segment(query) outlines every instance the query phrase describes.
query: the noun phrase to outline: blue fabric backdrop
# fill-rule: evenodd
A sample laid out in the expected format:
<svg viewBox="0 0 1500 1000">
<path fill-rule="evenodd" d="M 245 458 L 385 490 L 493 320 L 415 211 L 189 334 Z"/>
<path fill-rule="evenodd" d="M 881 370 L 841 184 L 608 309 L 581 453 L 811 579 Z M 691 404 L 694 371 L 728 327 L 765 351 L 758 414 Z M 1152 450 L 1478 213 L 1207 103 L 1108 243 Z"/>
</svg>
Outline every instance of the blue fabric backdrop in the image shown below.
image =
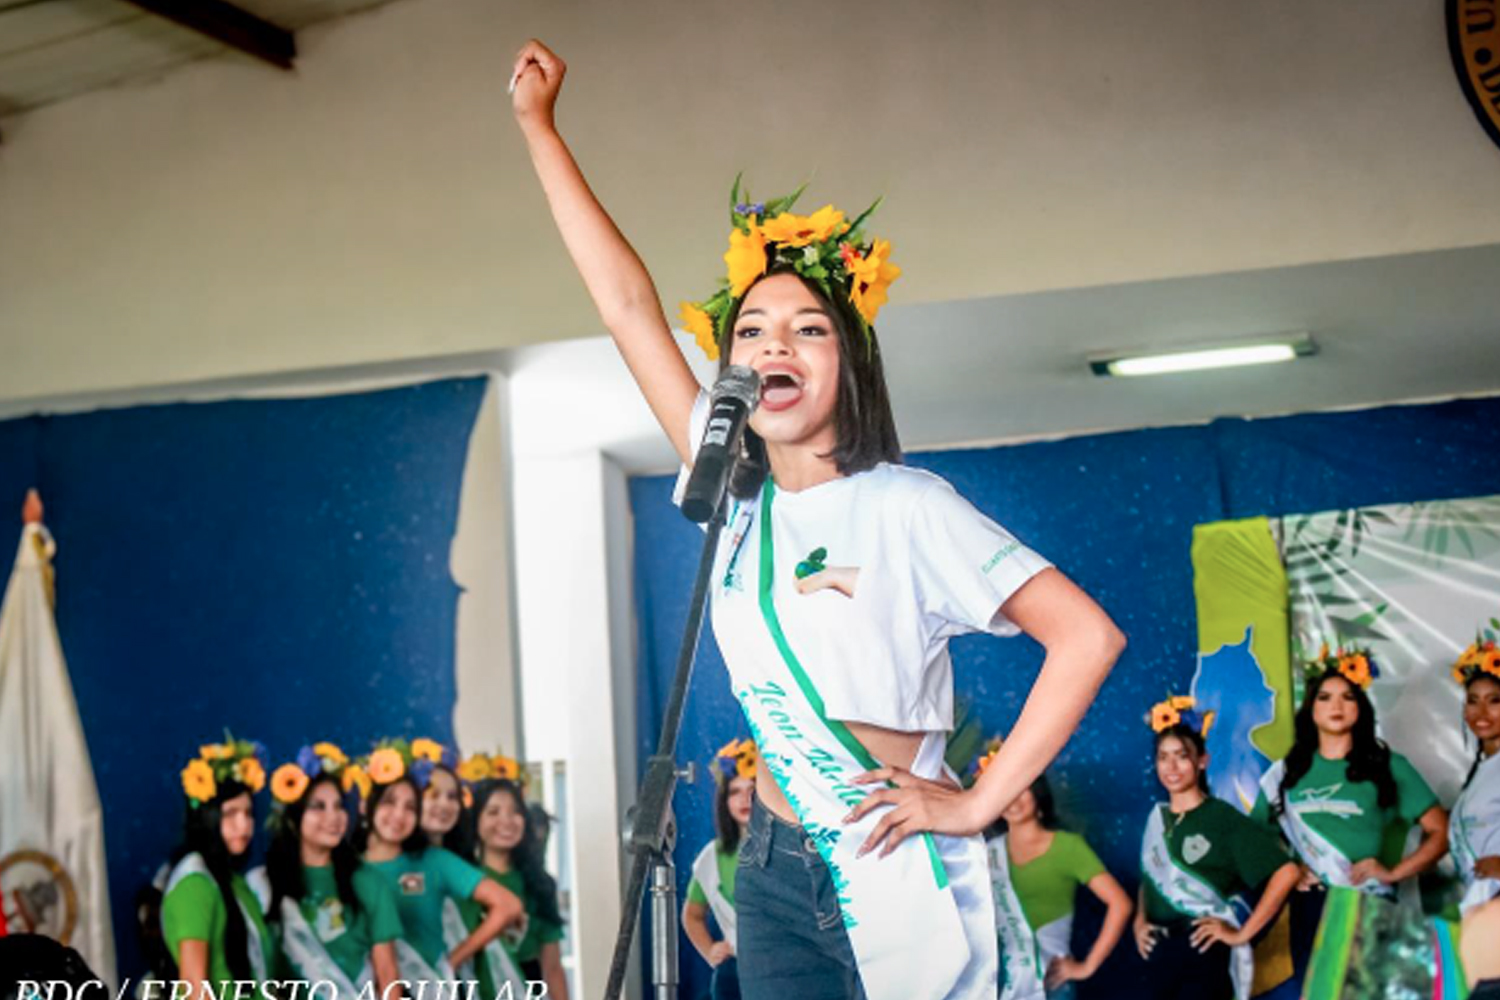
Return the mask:
<svg viewBox="0 0 1500 1000">
<path fill-rule="evenodd" d="M 141 973 L 131 901 L 176 843 L 183 807 L 178 772 L 201 743 L 220 737 L 224 727 L 267 744 L 275 764 L 287 760 L 306 742 L 327 738 L 360 753 L 379 735 L 427 735 L 450 741 L 454 698 L 454 630 L 458 590 L 447 568 L 469 438 L 485 388 L 484 378 L 441 381 L 387 391 L 304 399 L 169 405 L 0 422 L 0 514 L 11 511 L 17 531 L 24 490 L 37 485 L 47 506 L 47 522 L 57 539 L 57 619 L 102 799 L 114 921 L 122 976 Z"/>
<path fill-rule="evenodd" d="M 907 461 L 942 475 L 975 504 L 1049 558 L 1099 600 L 1129 636 L 1129 648 L 1078 733 L 1050 771 L 1063 819 L 1089 839 L 1109 867 L 1134 892 L 1139 842 L 1147 805 L 1158 798 L 1144 713 L 1169 690 L 1187 690 L 1197 651 L 1190 544 L 1193 525 L 1222 519 L 1500 493 L 1500 399 L 1260 420 L 1225 419 L 1197 427 L 1126 432 L 999 448 L 912 454 Z M 640 644 L 639 739 L 642 761 L 654 749 L 702 535 L 671 506 L 671 476 L 632 480 Z M 957 693 L 972 703 L 992 733 L 1013 725 L 1040 662 L 1040 648 L 1029 639 L 966 637 L 953 643 Z M 704 761 L 725 741 L 746 732 L 713 639 L 705 635 L 680 745 L 682 758 Z M 710 782 L 680 789 L 676 806 L 682 832 L 676 858 L 683 886 L 694 854 L 712 835 Z M 1110 961 L 1083 992 L 1085 996 L 1142 996 L 1141 965 L 1127 936 Z M 684 997 L 706 993 L 708 972 L 683 938 Z M 1101 912 L 1089 899 L 1080 909 L 1077 934 L 1091 941 Z"/>
</svg>

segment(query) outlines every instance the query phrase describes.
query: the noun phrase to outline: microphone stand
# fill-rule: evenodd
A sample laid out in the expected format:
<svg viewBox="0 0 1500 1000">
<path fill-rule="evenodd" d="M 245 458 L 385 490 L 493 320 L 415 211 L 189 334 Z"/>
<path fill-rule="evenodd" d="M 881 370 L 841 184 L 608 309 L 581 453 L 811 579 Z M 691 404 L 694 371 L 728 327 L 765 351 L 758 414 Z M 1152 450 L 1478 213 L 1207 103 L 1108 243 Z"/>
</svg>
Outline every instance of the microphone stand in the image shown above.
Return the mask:
<svg viewBox="0 0 1500 1000">
<path fill-rule="evenodd" d="M 618 1000 L 621 993 L 649 873 L 652 899 L 652 979 L 655 1000 L 676 1000 L 678 991 L 677 928 L 677 898 L 673 855 L 677 830 L 670 806 L 678 778 L 685 774 L 691 782 L 691 770 L 679 772 L 674 757 L 703 618 L 719 538 L 725 523 L 725 503 L 722 494 L 706 527 L 703 547 L 656 753 L 648 761 L 633 819 L 626 817 L 631 829 L 627 841 L 632 863 L 604 1000 Z"/>
</svg>

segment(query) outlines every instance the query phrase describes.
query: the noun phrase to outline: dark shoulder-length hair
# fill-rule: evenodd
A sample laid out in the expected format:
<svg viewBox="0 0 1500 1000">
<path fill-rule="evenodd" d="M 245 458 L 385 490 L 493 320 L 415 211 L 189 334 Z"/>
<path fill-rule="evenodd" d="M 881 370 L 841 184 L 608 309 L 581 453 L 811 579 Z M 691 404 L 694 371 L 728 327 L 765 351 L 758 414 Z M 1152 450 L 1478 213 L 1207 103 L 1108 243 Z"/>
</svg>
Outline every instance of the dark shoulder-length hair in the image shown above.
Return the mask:
<svg viewBox="0 0 1500 1000">
<path fill-rule="evenodd" d="M 1036 778 L 1030 787 L 1034 799 L 1037 820 L 1044 829 L 1054 832 L 1065 828 L 1058 818 L 1054 795 L 1047 777 L 1045 773 Z M 997 818 L 986 832 L 986 836 L 991 838 L 1008 832 L 1009 823 L 1002 818 Z"/>
<path fill-rule="evenodd" d="M 1375 711 L 1372 703 L 1363 689 L 1335 672 L 1326 672 L 1310 678 L 1306 685 L 1303 701 L 1294 718 L 1294 744 L 1286 756 L 1283 776 L 1273 808 L 1278 815 L 1285 811 L 1287 795 L 1310 770 L 1319 746 L 1318 730 L 1313 718 L 1314 706 L 1320 691 L 1335 678 L 1350 687 L 1357 708 L 1357 718 L 1351 732 L 1352 748 L 1347 758 L 1347 780 L 1351 782 L 1370 782 L 1376 786 L 1378 805 L 1383 809 L 1393 808 L 1398 800 L 1398 791 L 1391 767 L 1391 752 L 1386 744 L 1377 737 Z"/>
<path fill-rule="evenodd" d="M 306 895 L 301 854 L 301 823 L 315 789 L 324 784 L 331 785 L 339 794 L 340 807 L 347 809 L 339 780 L 332 775 L 324 773 L 312 778 L 301 796 L 296 802 L 288 804 L 279 818 L 267 855 L 267 873 L 271 886 L 272 897 L 267 919 L 280 922 L 282 914 L 282 901 L 289 899 L 296 903 Z M 354 888 L 354 875 L 362 862 L 347 835 L 332 851 L 331 861 L 338 897 L 351 915 L 359 913 L 360 903 Z"/>
<path fill-rule="evenodd" d="M 1169 737 L 1175 737 L 1193 749 L 1195 757 L 1200 761 L 1207 753 L 1206 740 L 1201 732 L 1186 723 L 1178 722 L 1155 733 L 1153 744 L 1154 752 L 1159 751 L 1162 743 Z M 1206 768 L 1199 770 L 1198 786 L 1206 795 L 1211 791 Z"/>
<path fill-rule="evenodd" d="M 469 808 L 463 801 L 465 786 L 454 770 L 445 764 L 439 763 L 434 766 L 432 775 L 443 772 L 449 775 L 453 780 L 459 796 L 459 817 L 454 826 L 442 836 L 439 845 L 460 857 L 467 858 L 473 854 L 474 846 L 471 836 L 472 825 L 468 821 Z M 431 776 L 429 776 L 427 788 L 431 789 Z"/>
<path fill-rule="evenodd" d="M 772 266 L 760 280 L 783 274 L 793 275 L 809 290 L 829 316 L 839 344 L 839 381 L 833 414 L 836 442 L 830 456 L 843 476 L 865 471 L 883 462 L 900 463 L 902 454 L 886 383 L 879 343 L 873 327 L 867 327 L 846 295 L 836 294 L 830 299 L 815 283 L 801 276 L 787 264 Z M 748 427 L 742 438 L 742 450 L 731 477 L 730 492 L 739 499 L 753 499 L 770 473 L 764 442 Z M 720 348 L 721 370 L 729 364 L 736 322 L 745 299 L 742 295 L 725 321 Z"/>
<path fill-rule="evenodd" d="M 245 857 L 231 855 L 223 839 L 222 822 L 225 803 L 242 796 L 251 796 L 253 818 L 253 796 L 248 786 L 233 780 L 219 782 L 214 796 L 196 807 L 189 807 L 184 818 L 181 842 L 170 857 L 173 866 L 189 855 L 196 853 L 201 857 L 222 896 L 226 917 L 224 942 L 226 963 L 235 979 L 251 978 L 247 924 L 232 887 L 232 876 L 244 867 Z"/>
<path fill-rule="evenodd" d="M 525 893 L 524 902 L 527 912 L 547 922 L 560 926 L 564 923 L 560 910 L 556 880 L 546 871 L 543 846 L 521 787 L 510 779 L 488 779 L 475 786 L 471 822 L 476 861 L 483 863 L 483 844 L 478 835 L 478 823 L 490 799 L 498 794 L 509 796 L 524 822 L 524 831 L 520 841 L 511 851 L 510 864 L 522 877 Z"/>
<path fill-rule="evenodd" d="M 724 854 L 732 854 L 738 849 L 741 838 L 741 827 L 730 811 L 729 802 L 734 776 L 726 776 L 716 773 L 715 780 L 714 819 L 715 833 L 719 848 Z"/>
<path fill-rule="evenodd" d="M 395 780 L 384 784 L 375 784 L 364 806 L 354 844 L 356 850 L 362 855 L 367 849 L 370 837 L 373 832 L 375 813 L 386 795 L 397 786 L 405 783 L 411 790 L 415 800 L 416 820 L 412 832 L 399 847 L 402 852 L 419 858 L 431 844 L 421 825 L 421 816 L 423 804 L 423 791 L 409 772 Z"/>
</svg>

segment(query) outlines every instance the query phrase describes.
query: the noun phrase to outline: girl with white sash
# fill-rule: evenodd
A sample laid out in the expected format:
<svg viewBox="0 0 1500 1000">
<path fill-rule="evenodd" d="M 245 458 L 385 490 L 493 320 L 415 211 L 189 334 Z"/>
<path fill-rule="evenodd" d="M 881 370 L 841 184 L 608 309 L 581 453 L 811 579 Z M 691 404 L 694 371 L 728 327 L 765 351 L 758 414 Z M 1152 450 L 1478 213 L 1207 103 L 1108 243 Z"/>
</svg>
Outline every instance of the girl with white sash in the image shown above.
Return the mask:
<svg viewBox="0 0 1500 1000">
<path fill-rule="evenodd" d="M 499 941 L 486 946 L 485 961 L 480 964 L 481 979 L 489 996 L 491 969 L 504 976 L 504 964 L 515 967 L 528 983 L 544 983 L 548 1000 L 567 1000 L 570 995 L 561 953 L 565 921 L 560 910 L 556 881 L 545 869 L 544 833 L 536 815 L 527 805 L 522 784 L 524 773 L 510 758 L 474 755 L 460 769 L 461 776 L 479 778 L 473 786 L 476 853 L 473 857 L 487 878 L 503 886 L 523 902 L 526 917 L 520 925 L 512 925 Z M 476 927 L 483 914 L 478 906 L 468 902 L 461 907 L 469 927 Z"/>
<path fill-rule="evenodd" d="M 716 837 L 702 848 L 692 866 L 692 874 L 681 916 L 684 932 L 701 957 L 713 968 L 710 989 L 712 1000 L 739 1000 L 740 994 L 736 955 L 735 877 L 740 848 L 748 826 L 754 800 L 754 786 L 758 755 L 753 740 L 732 740 L 716 754 L 712 767 L 715 778 L 714 817 Z M 709 930 L 707 916 L 711 911 L 723 937 L 716 941 Z"/>
<path fill-rule="evenodd" d="M 522 903 L 514 894 L 484 876 L 477 867 L 444 848 L 431 846 L 420 824 L 425 784 L 433 772 L 433 761 L 415 756 L 412 745 L 403 740 L 386 740 L 361 762 L 371 784 L 361 803 L 361 823 L 355 846 L 361 851 L 365 866 L 382 876 L 394 892 L 404 931 L 395 948 L 403 979 L 413 984 L 451 983 L 459 978 L 456 970 L 467 965 L 507 928 L 525 918 Z M 448 903 L 456 905 L 472 900 L 484 910 L 483 919 L 450 949 L 447 940 L 450 925 L 444 918 Z"/>
<path fill-rule="evenodd" d="M 1090 979 L 1112 952 L 1128 924 L 1133 906 L 1129 896 L 1081 836 L 1059 828 L 1049 782 L 1044 774 L 1006 809 L 987 843 L 1000 949 L 1000 1000 L 1066 1000 L 1073 995 L 1072 983 Z M 1083 961 L 1076 960 L 1071 952 L 1075 894 L 1080 886 L 1086 886 L 1108 908 L 1102 928 Z M 977 762 L 981 774 L 993 756 L 994 750 Z"/>
<path fill-rule="evenodd" d="M 748 1000 L 867 995 L 875 1000 L 994 996 L 996 979 L 995 931 L 981 830 L 1043 770 L 1075 728 L 1125 641 L 1103 611 L 1076 586 L 934 476 L 903 466 L 873 324 L 899 270 L 885 241 L 865 236 L 868 211 L 853 219 L 829 205 L 806 217 L 791 212 L 796 195 L 763 204 L 740 200 L 735 186 L 725 281 L 710 299 L 682 306 L 684 324 L 710 357 L 757 371 L 762 389 L 731 484 L 735 505 L 714 560 L 714 633 L 764 762 L 737 880 L 738 958 L 742 989 Z M 708 423 L 708 401 L 666 322 L 650 275 L 593 195 L 555 126 L 553 111 L 566 67 L 539 42 L 531 42 L 515 62 L 513 106 L 556 223 L 615 343 L 683 463 L 690 466 Z M 953 711 L 949 638 L 975 631 L 1031 634 L 1047 651 L 1032 697 L 995 765 L 967 792 L 941 762 Z"/>
<path fill-rule="evenodd" d="M 395 946 L 403 931 L 393 892 L 379 875 L 363 866 L 347 837 L 350 823 L 344 795 L 368 780 L 359 766 L 351 764 L 339 748 L 327 742 L 304 748 L 295 763 L 284 764 L 270 778 L 276 810 L 272 818 L 274 833 L 266 864 L 271 890 L 269 920 L 279 928 L 288 978 L 332 983 L 339 1000 L 358 1000 L 372 988 L 378 997 L 400 977 Z"/>
<path fill-rule="evenodd" d="M 1476 758 L 1451 813 L 1450 842 L 1454 860 L 1465 890 L 1460 909 L 1466 916 L 1500 895 L 1500 649 L 1494 641 L 1477 641 L 1460 659 L 1453 672 L 1465 688 L 1464 721 L 1477 742 Z"/>
<path fill-rule="evenodd" d="M 1147 821 L 1142 847 L 1142 883 L 1134 928 L 1138 950 L 1148 964 L 1148 978 L 1154 998 L 1181 1000 L 1248 1000 L 1255 966 L 1250 942 L 1277 916 L 1301 873 L 1271 832 L 1208 792 L 1206 773 L 1208 761 L 1203 733 L 1212 724 L 1212 716 L 1199 717 L 1190 698 L 1177 696 L 1154 707 L 1152 713 L 1157 777 L 1169 794 L 1169 801 L 1152 809 Z M 1259 889 L 1261 895 L 1252 910 L 1242 897 Z"/>
<path fill-rule="evenodd" d="M 1365 690 L 1379 674 L 1367 651 L 1341 649 L 1330 652 L 1326 647 L 1308 667 L 1305 695 L 1294 720 L 1294 744 L 1288 755 L 1265 772 L 1251 816 L 1264 823 L 1276 822 L 1305 868 L 1301 889 L 1336 886 L 1352 888 L 1395 900 L 1398 884 L 1433 867 L 1447 851 L 1447 817 L 1425 780 L 1402 755 L 1392 752 L 1377 736 L 1376 714 Z M 1316 913 L 1301 913 L 1307 906 L 1297 906 L 1298 938 L 1306 938 L 1316 924 Z M 1420 826 L 1423 840 L 1410 856 L 1402 857 L 1407 831 L 1414 822 Z M 1309 898 L 1313 910 L 1321 910 L 1320 899 Z"/>
<path fill-rule="evenodd" d="M 187 804 L 182 843 L 174 853 L 160 911 L 163 939 L 176 965 L 178 981 L 207 985 L 217 996 L 230 981 L 249 981 L 258 984 L 275 977 L 276 943 L 265 922 L 267 899 L 241 871 L 253 838 L 255 826 L 253 796 L 265 787 L 264 749 L 258 744 L 226 736 L 225 742 L 204 745 L 180 775 Z"/>
</svg>

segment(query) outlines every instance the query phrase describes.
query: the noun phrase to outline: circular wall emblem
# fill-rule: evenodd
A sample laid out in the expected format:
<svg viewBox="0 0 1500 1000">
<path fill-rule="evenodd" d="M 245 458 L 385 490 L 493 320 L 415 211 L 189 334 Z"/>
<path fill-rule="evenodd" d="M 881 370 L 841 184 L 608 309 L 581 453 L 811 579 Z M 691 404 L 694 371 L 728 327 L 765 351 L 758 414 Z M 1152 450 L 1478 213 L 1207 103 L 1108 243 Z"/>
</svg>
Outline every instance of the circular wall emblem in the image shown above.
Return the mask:
<svg viewBox="0 0 1500 1000">
<path fill-rule="evenodd" d="M 20 850 L 0 858 L 0 903 L 10 933 L 25 932 L 41 934 L 68 945 L 77 924 L 78 900 L 74 884 L 66 869 L 51 855 L 36 850 Z"/>
<path fill-rule="evenodd" d="M 1500 22 L 1500 0 L 1446 0 L 1448 38 L 1451 56 L 1465 96 L 1491 139 L 1500 145 Z"/>
</svg>

